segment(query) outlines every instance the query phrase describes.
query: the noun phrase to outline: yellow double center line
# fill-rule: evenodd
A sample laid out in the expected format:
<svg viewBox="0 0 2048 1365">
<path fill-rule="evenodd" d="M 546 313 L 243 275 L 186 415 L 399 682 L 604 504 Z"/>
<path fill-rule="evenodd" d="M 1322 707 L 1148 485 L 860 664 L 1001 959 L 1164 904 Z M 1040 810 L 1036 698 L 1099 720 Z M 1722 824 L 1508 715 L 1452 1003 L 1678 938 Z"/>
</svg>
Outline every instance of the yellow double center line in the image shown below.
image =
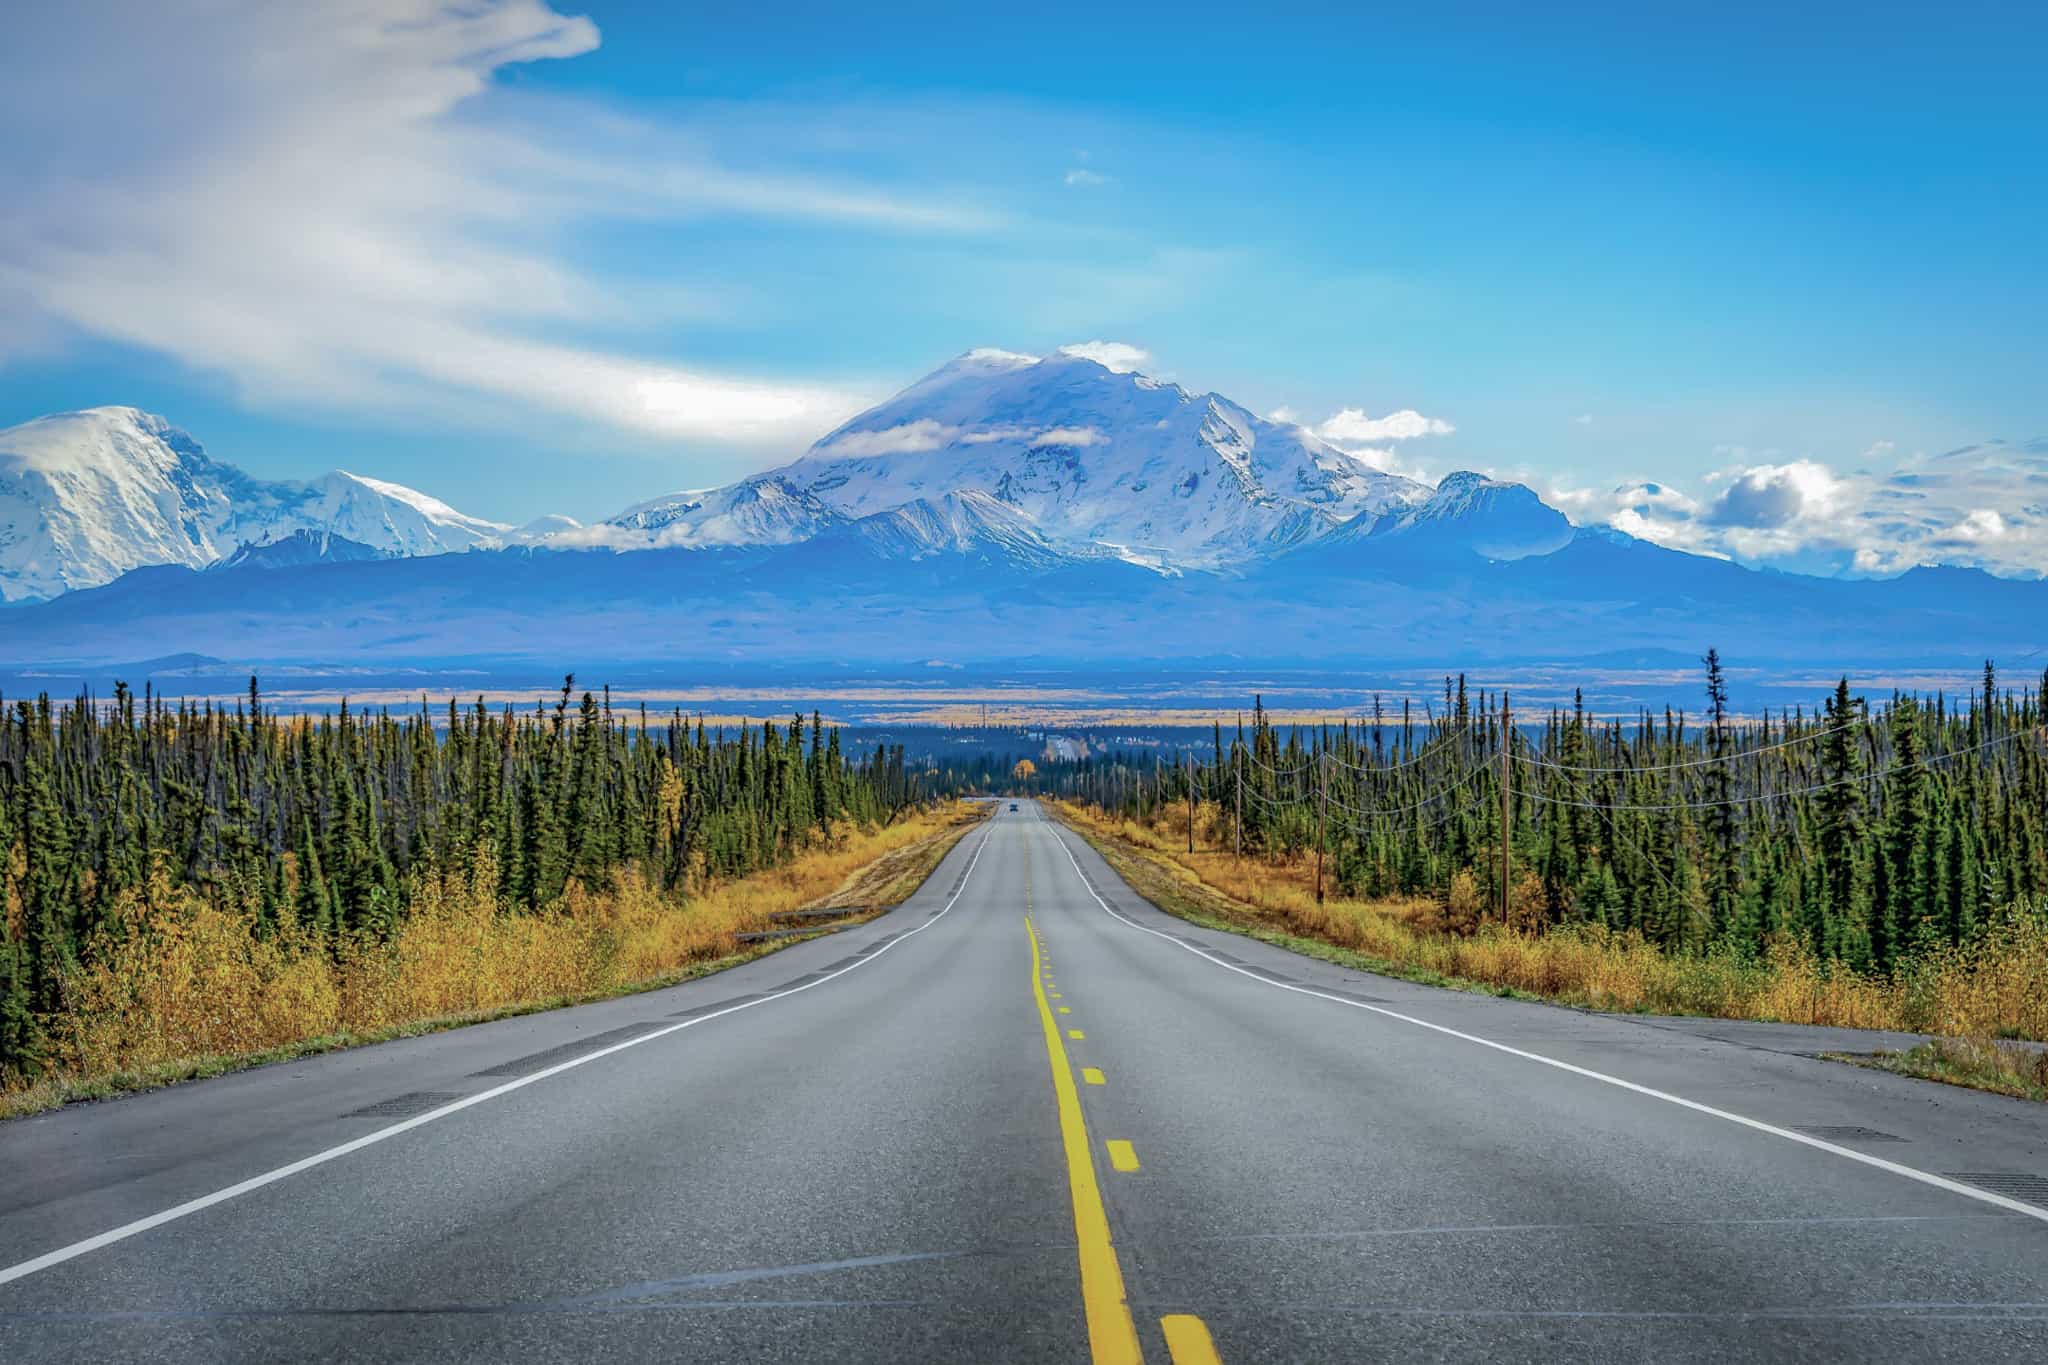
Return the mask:
<svg viewBox="0 0 2048 1365">
<path fill-rule="evenodd" d="M 1058 1024 L 1044 988 L 1038 937 L 1027 914 L 1025 922 L 1032 946 L 1032 981 L 1049 1056 L 1072 1198 L 1082 1291 L 1092 1358 L 1096 1365 L 1142 1365 L 1142 1354 L 1101 1196 L 1079 1097 Z"/>
</svg>

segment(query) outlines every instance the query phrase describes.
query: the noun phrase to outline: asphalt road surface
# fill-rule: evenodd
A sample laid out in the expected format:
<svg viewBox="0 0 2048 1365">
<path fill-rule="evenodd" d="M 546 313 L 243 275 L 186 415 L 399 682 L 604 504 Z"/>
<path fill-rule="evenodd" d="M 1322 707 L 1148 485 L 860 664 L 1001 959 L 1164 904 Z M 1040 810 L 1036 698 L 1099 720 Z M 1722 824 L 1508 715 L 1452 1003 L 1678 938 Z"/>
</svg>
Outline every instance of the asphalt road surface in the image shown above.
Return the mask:
<svg viewBox="0 0 2048 1365">
<path fill-rule="evenodd" d="M 1181 923 L 1140 902 L 1083 843 L 1025 803 L 969 835 L 916 896 L 881 919 L 671 990 L 291 1063 L 0 1126 L 0 1360 L 486 1360 L 1295 1362 L 1413 1360 L 2048 1360 L 2048 1119 L 2040 1107 L 1812 1059 L 1830 1031 L 1600 1016 L 1377 979 Z"/>
</svg>

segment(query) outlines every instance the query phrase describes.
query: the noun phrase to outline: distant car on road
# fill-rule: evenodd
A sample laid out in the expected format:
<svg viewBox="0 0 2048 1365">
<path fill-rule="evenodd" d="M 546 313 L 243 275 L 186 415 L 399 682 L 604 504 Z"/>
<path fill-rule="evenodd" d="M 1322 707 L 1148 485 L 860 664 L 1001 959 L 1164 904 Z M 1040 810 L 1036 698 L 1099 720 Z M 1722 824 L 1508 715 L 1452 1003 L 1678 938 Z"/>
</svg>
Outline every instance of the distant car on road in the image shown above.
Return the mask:
<svg viewBox="0 0 2048 1365">
<path fill-rule="evenodd" d="M 1009 805 L 1009 810 L 1016 811 L 1019 809 L 1018 803 L 1012 801 Z"/>
</svg>

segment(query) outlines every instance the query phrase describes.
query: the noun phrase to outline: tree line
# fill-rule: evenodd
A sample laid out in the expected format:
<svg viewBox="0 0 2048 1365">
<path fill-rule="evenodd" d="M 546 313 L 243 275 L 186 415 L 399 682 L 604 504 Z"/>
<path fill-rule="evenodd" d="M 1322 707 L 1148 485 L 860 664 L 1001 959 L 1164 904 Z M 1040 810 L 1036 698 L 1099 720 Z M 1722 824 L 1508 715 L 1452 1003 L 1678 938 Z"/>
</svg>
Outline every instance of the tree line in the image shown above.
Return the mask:
<svg viewBox="0 0 2048 1365">
<path fill-rule="evenodd" d="M 1117 753 L 1040 773 L 1040 787 L 1147 820 L 1193 800 L 1204 809 L 1210 845 L 1240 846 L 1247 856 L 1325 856 L 1332 886 L 1345 895 L 1454 897 L 1461 889 L 1525 927 L 1592 922 L 1642 935 L 1666 949 L 1761 955 L 1776 936 L 1795 935 L 1819 958 L 1882 973 L 1920 950 L 1968 942 L 1999 908 L 2048 896 L 2048 758 L 2042 688 L 2001 689 L 1992 664 L 1966 698 L 1898 692 L 1871 702 L 1842 681 L 1812 709 L 1796 707 L 1744 721 L 1731 716 L 1722 661 L 1708 652 L 1702 713 L 1642 710 L 1627 718 L 1589 716 L 1582 698 L 1534 717 L 1513 713 L 1506 696 L 1468 691 L 1464 676 L 1445 679 L 1442 703 L 1391 711 L 1376 698 L 1366 718 L 1281 730 L 1255 698 L 1249 726 L 1215 727 L 1211 754 L 1180 759 Z"/>
<path fill-rule="evenodd" d="M 111 702 L 84 696 L 56 706 L 46 694 L 0 713 L 0 1071 L 32 1072 L 42 1029 L 61 1014 L 66 974 L 125 933 L 165 886 L 249 911 L 260 935 L 289 920 L 335 946 L 389 935 L 404 916 L 414 873 L 468 869 L 489 854 L 508 910 L 548 910 L 573 880 L 594 888 L 627 866 L 678 896 L 706 880 L 735 877 L 778 864 L 828 834 L 836 821 L 882 822 L 931 795 L 928 776 L 907 766 L 901 744 L 851 756 L 816 715 L 709 734 L 703 722 L 614 709 L 609 692 L 575 694 L 573 675 L 555 698 L 526 707 L 448 704 L 439 719 L 425 704 L 402 715 L 339 708 L 331 717 L 279 716 L 265 705 L 256 680 L 234 706 L 166 701 L 118 684 Z"/>
</svg>

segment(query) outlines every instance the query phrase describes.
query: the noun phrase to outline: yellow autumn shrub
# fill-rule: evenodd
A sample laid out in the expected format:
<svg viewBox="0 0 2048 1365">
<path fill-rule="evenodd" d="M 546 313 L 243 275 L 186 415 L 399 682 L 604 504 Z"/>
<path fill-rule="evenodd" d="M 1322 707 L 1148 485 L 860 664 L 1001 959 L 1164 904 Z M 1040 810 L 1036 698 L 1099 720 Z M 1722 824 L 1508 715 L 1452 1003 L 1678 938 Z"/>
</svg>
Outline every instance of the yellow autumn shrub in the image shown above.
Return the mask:
<svg viewBox="0 0 2048 1365">
<path fill-rule="evenodd" d="M 601 887 L 573 883 L 556 906 L 537 914 L 505 905 L 489 845 L 480 848 L 473 871 L 415 875 L 406 911 L 390 938 L 325 943 L 292 921 L 264 925 L 253 905 L 202 896 L 156 869 L 140 894 L 128 893 L 65 983 L 65 1011 L 46 1029 L 53 1052 L 43 1085 L 138 1072 L 200 1058 L 251 1055 L 331 1035 L 368 1035 L 426 1021 L 599 995 L 663 978 L 736 952 L 735 935 L 764 927 L 772 914 L 826 898 L 868 866 L 914 846 L 956 837 L 980 813 L 957 804 L 909 816 L 878 830 L 843 826 L 781 867 L 698 890 L 687 899 L 658 889 L 629 868 Z"/>
</svg>

